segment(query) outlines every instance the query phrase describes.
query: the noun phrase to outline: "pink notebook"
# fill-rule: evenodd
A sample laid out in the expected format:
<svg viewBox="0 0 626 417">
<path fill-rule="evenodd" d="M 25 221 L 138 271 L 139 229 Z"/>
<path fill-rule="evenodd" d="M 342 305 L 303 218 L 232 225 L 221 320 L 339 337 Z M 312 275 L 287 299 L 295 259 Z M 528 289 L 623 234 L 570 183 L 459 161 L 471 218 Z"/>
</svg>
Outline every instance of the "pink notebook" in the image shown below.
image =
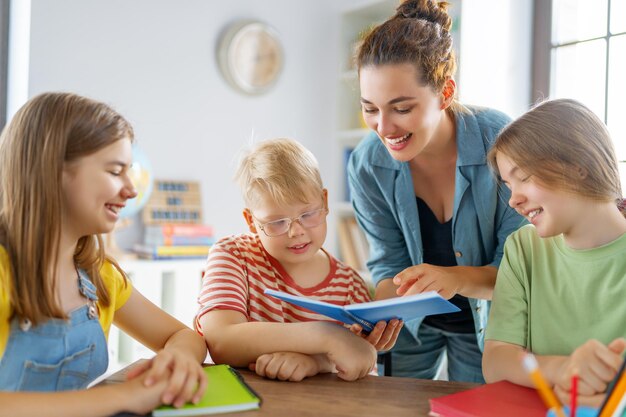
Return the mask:
<svg viewBox="0 0 626 417">
<path fill-rule="evenodd" d="M 450 417 L 545 417 L 547 410 L 535 389 L 521 386 L 505 381 L 482 385 L 476 388 L 437 398 L 430 399 L 431 416 Z"/>
</svg>

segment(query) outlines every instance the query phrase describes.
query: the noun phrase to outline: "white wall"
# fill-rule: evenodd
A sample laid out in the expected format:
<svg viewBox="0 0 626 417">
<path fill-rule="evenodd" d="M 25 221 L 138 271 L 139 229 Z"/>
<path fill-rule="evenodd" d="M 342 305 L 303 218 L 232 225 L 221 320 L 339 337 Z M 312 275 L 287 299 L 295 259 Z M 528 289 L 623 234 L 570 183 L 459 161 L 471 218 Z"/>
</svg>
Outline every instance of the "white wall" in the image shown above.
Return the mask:
<svg viewBox="0 0 626 417">
<path fill-rule="evenodd" d="M 338 201 L 342 182 L 341 159 L 334 141 L 337 78 L 339 71 L 339 12 L 358 5 L 369 4 L 373 0 L 186 0 L 182 1 L 166 0 L 31 0 L 29 97 L 44 91 L 59 90 L 76 92 L 110 103 L 133 123 L 139 144 L 151 160 L 157 178 L 201 181 L 205 221 L 215 226 L 217 236 L 246 230 L 241 214 L 242 202 L 237 188 L 232 181 L 237 153 L 253 137 L 258 140 L 285 135 L 299 140 L 317 156 L 325 183 L 329 189 L 331 202 Z M 515 116 L 526 110 L 530 97 L 531 0 L 462 0 L 460 82 L 460 97 L 464 102 L 495 107 Z M 276 27 L 283 43 L 286 59 L 282 77 L 272 91 L 260 97 L 244 96 L 231 89 L 221 77 L 215 57 L 219 36 L 226 26 L 240 18 L 260 19 Z M 132 228 L 120 234 L 123 246 L 138 238 L 138 231 Z M 327 249 L 336 253 L 333 220 L 331 216 Z"/>
<path fill-rule="evenodd" d="M 533 0 L 462 0 L 460 63 L 459 67 L 460 75 L 459 95 L 462 102 L 496 108 L 513 117 L 517 117 L 527 110 L 531 101 L 532 23 Z"/>
<path fill-rule="evenodd" d="M 110 103 L 133 123 L 139 143 L 151 161 L 157 178 L 201 180 L 205 221 L 214 225 L 218 236 L 246 230 L 241 212 L 243 203 L 232 179 L 238 151 L 254 137 L 258 140 L 279 136 L 291 137 L 300 141 L 318 157 L 323 175 L 327 183 L 338 176 L 330 154 L 333 126 L 332 103 L 334 99 L 337 53 L 336 11 L 332 0 L 318 0 L 311 2 L 284 0 L 187 0 L 183 1 L 151 0 L 66 0 L 62 1 L 32 0 L 29 96 L 51 90 L 73 91 Z M 215 57 L 219 36 L 226 26 L 240 18 L 260 19 L 275 27 L 283 44 L 286 59 L 282 77 L 271 92 L 259 97 L 244 96 L 231 89 L 221 77 Z"/>
</svg>

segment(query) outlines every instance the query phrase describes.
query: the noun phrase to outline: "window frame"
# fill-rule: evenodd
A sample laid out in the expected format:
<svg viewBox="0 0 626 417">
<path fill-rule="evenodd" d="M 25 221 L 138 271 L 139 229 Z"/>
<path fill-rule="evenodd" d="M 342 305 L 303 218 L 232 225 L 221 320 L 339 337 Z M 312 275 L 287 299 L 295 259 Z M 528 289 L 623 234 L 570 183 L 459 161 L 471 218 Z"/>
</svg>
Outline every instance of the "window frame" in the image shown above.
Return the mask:
<svg viewBox="0 0 626 417">
<path fill-rule="evenodd" d="M 606 125 L 608 120 L 609 94 L 609 63 L 611 43 L 611 38 L 626 34 L 626 32 L 621 32 L 613 34 L 610 31 L 612 0 L 607 0 L 607 23 L 605 35 L 587 39 L 572 41 L 560 44 L 552 42 L 552 20 L 553 0 L 534 0 L 533 23 L 534 24 L 532 77 L 531 86 L 533 103 L 550 97 L 551 88 L 552 62 L 553 52 L 560 47 L 564 47 L 600 39 L 605 39 L 606 43 L 605 60 L 604 105 L 604 114 L 603 121 Z"/>
</svg>

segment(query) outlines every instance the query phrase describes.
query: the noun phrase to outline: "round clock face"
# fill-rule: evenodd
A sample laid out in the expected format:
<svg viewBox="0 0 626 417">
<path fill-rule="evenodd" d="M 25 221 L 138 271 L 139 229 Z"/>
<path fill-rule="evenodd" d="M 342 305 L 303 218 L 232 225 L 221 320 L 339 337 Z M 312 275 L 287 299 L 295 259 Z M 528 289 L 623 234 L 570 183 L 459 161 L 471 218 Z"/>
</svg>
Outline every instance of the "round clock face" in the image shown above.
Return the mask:
<svg viewBox="0 0 626 417">
<path fill-rule="evenodd" d="M 220 44 L 219 57 L 220 67 L 224 76 L 231 85 L 242 92 L 250 94 L 259 94 L 268 90 L 277 80 L 283 65 L 283 52 L 276 33 L 273 29 L 264 23 L 247 21 L 234 25 L 226 32 Z"/>
</svg>

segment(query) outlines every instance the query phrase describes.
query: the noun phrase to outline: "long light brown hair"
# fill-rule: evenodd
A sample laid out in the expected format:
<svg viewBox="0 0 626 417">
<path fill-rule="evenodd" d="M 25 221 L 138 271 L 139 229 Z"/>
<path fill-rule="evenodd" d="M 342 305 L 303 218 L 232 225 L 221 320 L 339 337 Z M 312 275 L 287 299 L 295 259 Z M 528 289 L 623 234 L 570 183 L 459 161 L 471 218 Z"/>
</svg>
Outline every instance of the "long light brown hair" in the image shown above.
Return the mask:
<svg viewBox="0 0 626 417">
<path fill-rule="evenodd" d="M 386 21 L 372 29 L 357 46 L 356 57 L 356 64 L 359 71 L 364 67 L 403 64 L 412 64 L 419 75 L 418 84 L 425 86 L 430 86 L 435 93 L 441 93 L 447 80 L 453 78 L 457 67 L 455 55 L 452 47 L 453 43 L 450 31 L 453 19 L 447 13 L 448 3 L 444 1 L 438 2 L 431 0 L 406 0 L 399 5 L 395 15 Z M 455 100 L 450 108 L 451 111 L 458 111 L 464 108 Z"/>
<path fill-rule="evenodd" d="M 497 172 L 496 154 L 502 153 L 512 160 L 525 173 L 533 177 L 548 188 L 564 191 L 597 201 L 615 201 L 619 206 L 622 202 L 622 192 L 617 158 L 608 130 L 603 122 L 590 110 L 579 102 L 569 99 L 558 99 L 541 103 L 508 125 L 498 136 L 487 157 L 489 165 Z"/>
<path fill-rule="evenodd" d="M 6 249 L 11 265 L 11 305 L 14 315 L 22 319 L 26 318 L 36 324 L 50 317 L 65 317 L 55 293 L 57 280 L 56 273 L 59 251 L 63 205 L 62 174 L 65 164 L 91 154 L 123 138 L 133 139 L 134 134 L 131 126 L 121 115 L 105 104 L 70 93 L 44 93 L 29 100 L 15 115 L 0 137 L 0 242 Z M 105 255 L 100 235 L 89 235 L 79 239 L 74 256 L 76 266 L 87 271 L 96 286 L 99 301 L 104 307 L 110 304 L 110 298 L 102 281 L 99 271 L 105 259 L 110 261 L 121 271 L 116 262 Z"/>
</svg>

